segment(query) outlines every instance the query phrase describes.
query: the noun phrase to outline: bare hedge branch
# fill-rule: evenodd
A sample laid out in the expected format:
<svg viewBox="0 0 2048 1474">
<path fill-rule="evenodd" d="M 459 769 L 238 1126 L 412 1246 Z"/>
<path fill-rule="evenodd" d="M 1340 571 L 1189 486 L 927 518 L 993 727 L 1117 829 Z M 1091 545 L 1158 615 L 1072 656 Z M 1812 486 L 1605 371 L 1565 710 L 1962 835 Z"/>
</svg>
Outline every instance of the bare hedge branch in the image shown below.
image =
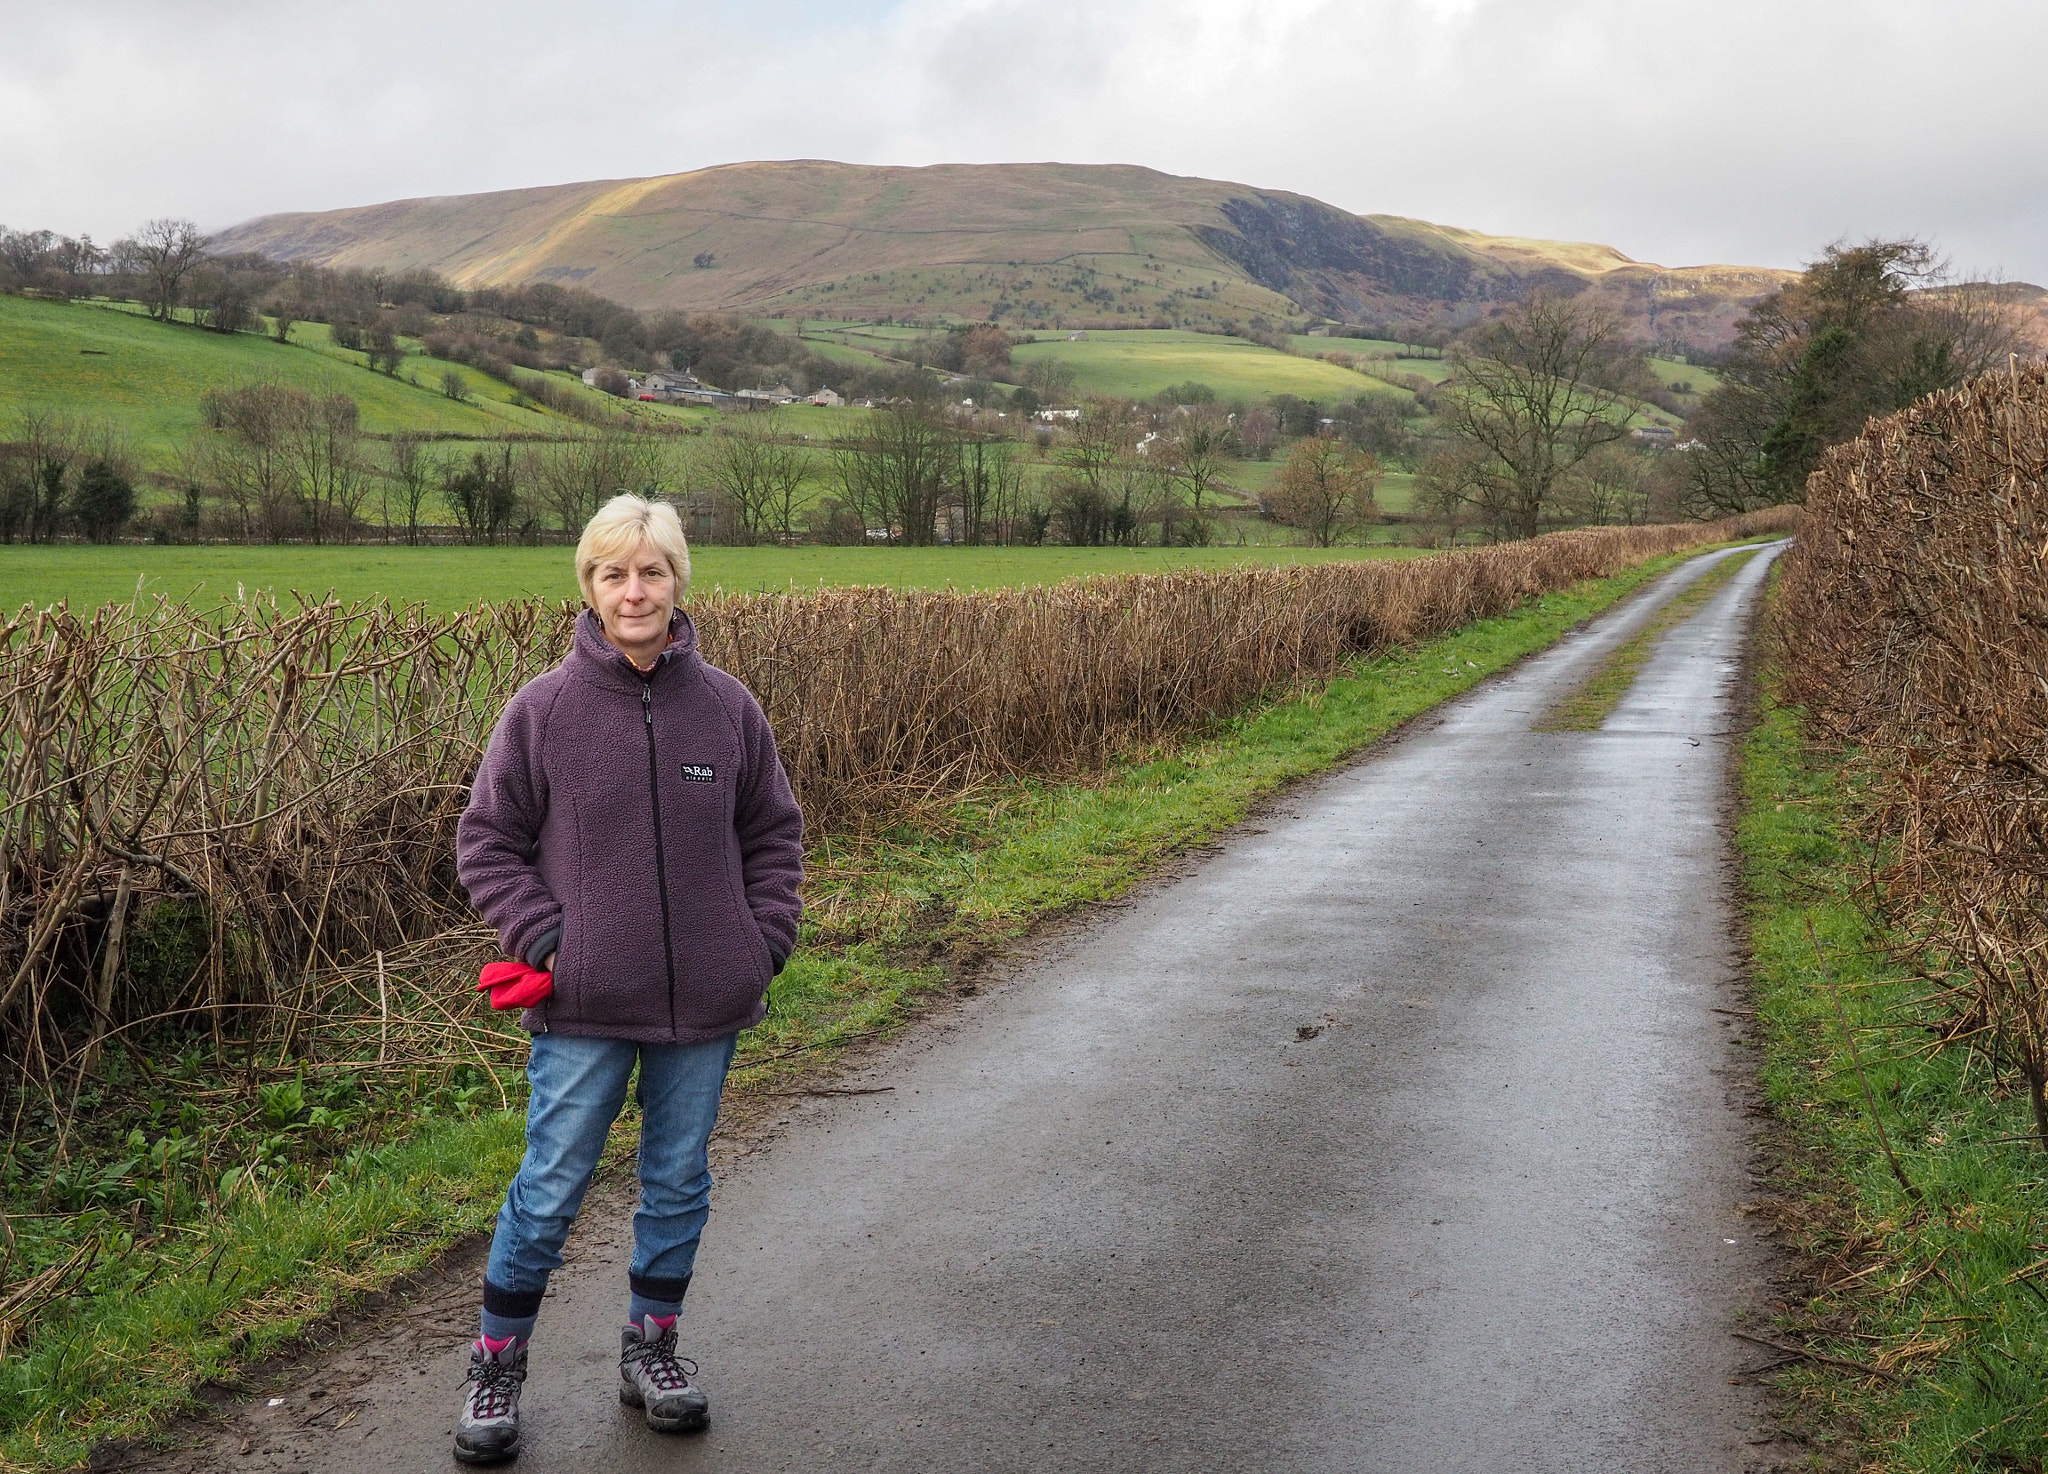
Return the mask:
<svg viewBox="0 0 2048 1474">
<path fill-rule="evenodd" d="M 453 876 L 453 835 L 480 752 L 507 698 L 566 649 L 574 605 L 523 600 L 444 615 L 379 602 L 281 609 L 260 603 L 200 611 L 162 600 L 84 612 L 28 610 L 0 625 L 0 1058 L 40 1081 L 167 1016 L 275 1044 L 275 1058 L 363 1028 L 383 1059 L 491 1057 L 507 1040 L 476 1017 L 464 977 L 491 949 Z M 710 594 L 691 605 L 706 657 L 745 681 L 764 703 L 815 836 L 846 834 L 959 798 L 1004 775 L 1081 773 L 1337 671 L 1352 657 L 1431 637 L 1544 593 L 1686 547 L 1785 526 L 1787 513 L 1721 523 L 1559 533 L 1512 545 L 1420 559 L 1097 579 L 1033 589 L 967 593 L 848 588 L 798 594 Z"/>
</svg>

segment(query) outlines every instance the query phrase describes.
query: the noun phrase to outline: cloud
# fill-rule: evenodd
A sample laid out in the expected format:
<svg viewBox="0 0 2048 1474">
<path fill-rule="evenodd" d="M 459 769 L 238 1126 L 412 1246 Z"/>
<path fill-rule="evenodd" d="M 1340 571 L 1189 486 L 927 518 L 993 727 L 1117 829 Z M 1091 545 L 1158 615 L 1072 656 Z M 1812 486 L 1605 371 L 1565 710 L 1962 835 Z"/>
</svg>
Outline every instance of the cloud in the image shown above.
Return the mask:
<svg viewBox="0 0 2048 1474">
<path fill-rule="evenodd" d="M 1501 233 L 1601 240 L 1643 259 L 1795 265 L 1835 236 L 1906 232 L 1935 236 L 1960 263 L 2048 281 L 2048 136 L 2028 116 L 2039 58 L 2048 52 L 2048 8 L 2016 0 L 1722 0 L 1713 7 L 1648 0 L 910 0 L 895 4 L 543 3 L 172 3 L 119 0 L 87 9 L 0 2 L 0 219 L 110 237 L 157 213 L 222 225 L 257 213 L 685 169 L 749 158 L 817 157 L 904 164 L 1044 159 L 1130 163 L 1305 192 L 1353 210 L 1407 214 Z"/>
</svg>

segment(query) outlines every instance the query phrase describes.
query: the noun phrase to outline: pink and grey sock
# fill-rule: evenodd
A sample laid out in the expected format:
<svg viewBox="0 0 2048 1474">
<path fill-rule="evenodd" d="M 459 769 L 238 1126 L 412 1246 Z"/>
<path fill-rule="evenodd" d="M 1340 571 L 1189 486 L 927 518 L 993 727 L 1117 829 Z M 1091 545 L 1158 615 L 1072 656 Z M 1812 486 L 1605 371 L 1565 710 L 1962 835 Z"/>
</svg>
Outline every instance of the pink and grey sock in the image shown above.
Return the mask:
<svg viewBox="0 0 2048 1474">
<path fill-rule="evenodd" d="M 635 1328 L 643 1327 L 646 1317 L 653 1315 L 664 1331 L 672 1325 L 679 1314 L 690 1282 L 690 1276 L 666 1277 L 633 1273 L 629 1275 L 629 1299 L 627 1324 Z"/>
<path fill-rule="evenodd" d="M 536 1324 L 545 1289 L 526 1291 L 507 1290 L 485 1279 L 480 1324 L 481 1339 L 486 1343 L 524 1342 L 530 1339 Z"/>
</svg>

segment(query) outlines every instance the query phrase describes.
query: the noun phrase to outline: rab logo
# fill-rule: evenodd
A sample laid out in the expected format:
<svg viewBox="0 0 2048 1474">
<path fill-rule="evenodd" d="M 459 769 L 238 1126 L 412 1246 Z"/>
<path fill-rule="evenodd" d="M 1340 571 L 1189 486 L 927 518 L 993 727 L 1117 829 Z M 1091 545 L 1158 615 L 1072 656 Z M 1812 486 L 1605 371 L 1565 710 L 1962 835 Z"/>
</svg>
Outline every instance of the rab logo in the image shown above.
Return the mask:
<svg viewBox="0 0 2048 1474">
<path fill-rule="evenodd" d="M 709 764 L 682 763 L 680 770 L 683 781 L 697 783 L 712 783 L 716 781 L 715 769 Z"/>
</svg>

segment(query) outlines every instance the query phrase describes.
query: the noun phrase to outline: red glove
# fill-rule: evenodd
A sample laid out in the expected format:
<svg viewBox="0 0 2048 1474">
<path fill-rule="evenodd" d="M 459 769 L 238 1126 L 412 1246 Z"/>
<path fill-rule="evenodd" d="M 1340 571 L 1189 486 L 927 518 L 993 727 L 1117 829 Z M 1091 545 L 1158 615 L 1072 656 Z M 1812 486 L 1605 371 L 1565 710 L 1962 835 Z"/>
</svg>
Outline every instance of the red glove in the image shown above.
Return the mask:
<svg viewBox="0 0 2048 1474">
<path fill-rule="evenodd" d="M 502 961 L 488 964 L 481 971 L 477 991 L 489 990 L 492 1008 L 499 1010 L 530 1007 L 548 998 L 553 992 L 552 972 L 538 971 L 522 961 Z"/>
</svg>

